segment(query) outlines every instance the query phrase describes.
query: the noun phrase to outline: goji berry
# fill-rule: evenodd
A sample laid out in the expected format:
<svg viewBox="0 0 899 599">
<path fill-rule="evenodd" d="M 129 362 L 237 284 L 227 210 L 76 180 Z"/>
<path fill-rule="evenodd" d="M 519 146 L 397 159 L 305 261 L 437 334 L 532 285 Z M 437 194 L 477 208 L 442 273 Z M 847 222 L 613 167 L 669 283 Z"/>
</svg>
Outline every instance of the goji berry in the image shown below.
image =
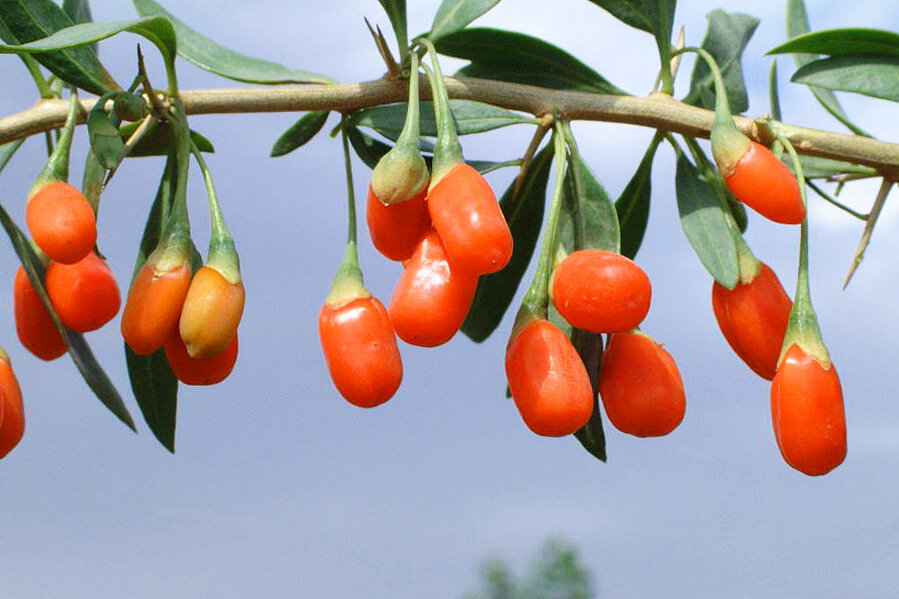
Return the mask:
<svg viewBox="0 0 899 599">
<path fill-rule="evenodd" d="M 366 221 L 374 247 L 383 255 L 391 260 L 402 261 L 410 257 L 419 241 L 431 227 L 431 222 L 426 198 L 426 188 L 414 196 L 400 203 L 386 205 L 379 201 L 369 186 L 367 200 Z"/>
<path fill-rule="evenodd" d="M 5 457 L 19 443 L 23 436 L 25 425 L 24 408 L 21 390 L 8 356 L 4 351 L 0 349 L 0 400 L 4 405 L 2 423 L 0 427 L 0 458 Z"/>
<path fill-rule="evenodd" d="M 572 326 L 596 333 L 608 333 L 628 331 L 639 325 L 648 312 L 651 299 L 651 287 L 649 279 L 643 270 L 628 258 L 614 252 L 595 249 L 587 249 L 573 252 L 563 259 L 553 272 L 551 286 L 551 298 L 556 309 Z"/>
<path fill-rule="evenodd" d="M 739 282 L 731 291 L 715 281 L 712 291 L 712 306 L 718 325 L 731 348 L 756 374 L 768 380 L 774 379 L 792 304 L 776 275 L 766 264 L 758 261 L 758 272 L 748 280 Z"/>
<path fill-rule="evenodd" d="M 111 320 L 120 308 L 120 297 L 118 287 L 110 268 L 96 253 L 90 252 L 85 258 L 73 264 L 63 264 L 51 260 L 46 270 L 45 285 L 53 307 L 63 324 L 72 331 L 85 332 L 96 330 Z"/>
<path fill-rule="evenodd" d="M 180 336 L 192 358 L 201 358 L 221 353 L 229 344 L 236 331 L 242 315 L 245 299 L 245 290 L 241 280 L 229 280 L 218 270 L 207 264 L 198 270 L 191 281 L 182 309 L 179 322 Z"/>
<path fill-rule="evenodd" d="M 500 270 L 507 264 L 511 256 L 513 244 L 511 233 L 493 192 L 486 180 L 471 166 L 461 162 L 448 171 L 430 190 L 426 199 L 433 225 L 439 234 L 451 262 L 460 269 L 476 275 L 486 274 Z"/>
<path fill-rule="evenodd" d="M 26 203 L 25 218 L 27 227 L 36 245 L 51 259 L 62 264 L 73 264 L 81 260 L 90 253 L 96 241 L 97 234 L 94 212 L 85 197 L 73 186 L 61 181 L 52 181 L 42 186 Z"/>
<path fill-rule="evenodd" d="M 770 393 L 770 405 L 775 438 L 781 454 L 790 466 L 809 476 L 824 475 L 843 462 L 847 451 L 845 415 L 840 380 L 833 364 L 824 365 L 794 343 L 786 351 L 773 380 Z"/>
<path fill-rule="evenodd" d="M 402 380 L 402 363 L 395 336 L 388 314 L 381 302 L 373 297 L 359 297 L 341 305 L 332 306 L 325 302 L 319 314 L 318 325 L 319 335 L 325 359 L 331 378 L 341 395 L 353 405 L 368 408 L 382 404 L 394 395 Z"/>
<path fill-rule="evenodd" d="M 535 319 L 515 332 L 505 351 L 505 371 L 511 395 L 525 423 L 532 432 L 545 436 L 562 436 L 574 433 L 588 422 L 593 409 L 593 391 L 587 371 L 579 355 L 569 340 L 560 329 L 545 319 Z"/>
<path fill-rule="evenodd" d="M 685 412 L 685 396 L 681 376 L 673 359 L 667 351 L 653 339 L 639 330 L 611 334 L 602 357 L 598 382 L 599 393 L 610 421 L 619 431 L 640 437 L 659 436 L 666 435 L 677 427 L 682 420 Z"/>
<path fill-rule="evenodd" d="M 177 379 L 184 384 L 199 386 L 216 384 L 227 378 L 232 371 L 236 361 L 238 350 L 238 339 L 236 331 L 223 350 L 217 354 L 200 358 L 193 358 L 189 355 L 186 346 L 176 330 L 169 338 L 165 345 L 166 358 Z"/>
<path fill-rule="evenodd" d="M 736 198 L 763 216 L 775 222 L 785 224 L 800 224 L 805 216 L 805 208 L 795 176 L 769 149 L 750 140 L 747 149 L 732 167 L 726 168 L 719 163 L 725 183 Z"/>
<path fill-rule="evenodd" d="M 389 305 L 390 320 L 398 336 L 408 343 L 425 347 L 437 346 L 450 340 L 462 324 L 470 307 L 477 284 L 477 276 L 462 270 L 449 260 L 440 238 L 434 229 L 430 229 L 420 241 L 411 257 L 404 264 L 404 269 L 394 289 Z"/>
<path fill-rule="evenodd" d="M 177 328 L 181 310 L 191 282 L 191 269 L 187 261 L 161 272 L 155 263 L 148 261 L 140 269 L 131 286 L 124 307 L 121 323 L 121 334 L 128 345 L 137 355 L 149 355 L 162 347 Z"/>
<path fill-rule="evenodd" d="M 43 360 L 50 361 L 63 355 L 67 350 L 66 343 L 36 291 L 28 278 L 24 268 L 20 266 L 17 270 L 14 279 L 13 297 L 14 301 L 14 313 L 17 335 L 22 345 L 35 356 Z"/>
</svg>

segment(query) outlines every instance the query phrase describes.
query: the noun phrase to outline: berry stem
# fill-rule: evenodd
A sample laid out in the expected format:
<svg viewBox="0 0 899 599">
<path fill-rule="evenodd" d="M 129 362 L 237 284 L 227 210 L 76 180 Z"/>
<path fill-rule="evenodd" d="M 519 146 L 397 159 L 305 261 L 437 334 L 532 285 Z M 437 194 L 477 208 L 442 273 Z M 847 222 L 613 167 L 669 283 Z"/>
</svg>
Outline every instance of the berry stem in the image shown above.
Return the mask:
<svg viewBox="0 0 899 599">
<path fill-rule="evenodd" d="M 430 190 L 453 168 L 463 162 L 462 151 L 458 138 L 445 83 L 440 68 L 436 50 L 432 42 L 426 38 L 420 38 L 418 42 L 426 48 L 434 71 L 425 68 L 431 88 L 438 136 L 435 145 Z"/>
<path fill-rule="evenodd" d="M 419 152 L 420 129 L 419 84 L 419 59 L 417 54 L 413 52 L 411 55 L 411 62 L 409 80 L 409 94 L 407 106 L 407 111 L 402 131 L 394 146 L 401 147 L 409 146 L 415 153 Z"/>
<path fill-rule="evenodd" d="M 190 145 L 191 151 L 202 173 L 207 194 L 211 225 L 211 234 L 207 259 L 207 264 L 213 266 L 232 284 L 238 284 L 241 280 L 238 255 L 233 240 L 224 219 L 210 172 L 200 151 L 191 140 Z"/>
<path fill-rule="evenodd" d="M 31 189 L 29 197 L 33 195 L 44 185 L 50 182 L 57 181 L 67 182 L 68 176 L 70 149 L 77 118 L 82 109 L 77 95 L 77 91 L 73 86 L 70 93 L 69 108 L 64 126 L 53 150 Z"/>
</svg>

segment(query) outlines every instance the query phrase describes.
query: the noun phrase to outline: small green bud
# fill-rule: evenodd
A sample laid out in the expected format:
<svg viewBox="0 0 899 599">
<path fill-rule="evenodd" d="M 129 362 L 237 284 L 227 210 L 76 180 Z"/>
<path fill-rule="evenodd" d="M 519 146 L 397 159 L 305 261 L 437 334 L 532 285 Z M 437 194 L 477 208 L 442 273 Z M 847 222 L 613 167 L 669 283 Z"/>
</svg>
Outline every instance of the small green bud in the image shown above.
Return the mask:
<svg viewBox="0 0 899 599">
<path fill-rule="evenodd" d="M 399 143 L 382 157 L 372 172 L 371 187 L 373 192 L 380 202 L 386 205 L 391 205 L 401 203 L 421 193 L 429 183 L 429 174 L 426 163 L 416 148 L 409 145 Z"/>
</svg>

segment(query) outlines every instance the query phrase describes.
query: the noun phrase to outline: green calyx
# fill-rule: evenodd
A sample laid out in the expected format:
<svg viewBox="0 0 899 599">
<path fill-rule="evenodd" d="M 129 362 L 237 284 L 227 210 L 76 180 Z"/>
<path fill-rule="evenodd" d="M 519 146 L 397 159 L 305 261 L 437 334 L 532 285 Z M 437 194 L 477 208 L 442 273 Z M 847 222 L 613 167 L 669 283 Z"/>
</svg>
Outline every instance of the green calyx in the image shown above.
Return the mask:
<svg viewBox="0 0 899 599">
<path fill-rule="evenodd" d="M 74 131 L 81 108 L 76 91 L 73 87 L 70 97 L 69 110 L 58 140 L 42 170 L 29 191 L 28 198 L 34 196 L 44 185 L 56 181 L 67 182 L 70 150 Z"/>
<path fill-rule="evenodd" d="M 741 236 L 737 236 L 738 241 L 737 246 L 737 253 L 739 268 L 739 284 L 749 284 L 757 277 L 760 271 L 760 267 L 759 263 Z"/>
<path fill-rule="evenodd" d="M 156 272 L 162 273 L 169 272 L 178 268 L 183 264 L 190 264 L 192 241 L 188 229 L 182 226 L 169 227 L 168 234 L 162 237 L 157 246 L 147 258 L 146 263 L 154 268 Z"/>
<path fill-rule="evenodd" d="M 355 240 L 347 243 L 343 259 L 334 276 L 325 302 L 331 309 L 337 309 L 357 299 L 371 297 L 371 293 L 365 288 L 361 270 L 358 265 L 356 245 Z"/>
<path fill-rule="evenodd" d="M 372 173 L 371 184 L 372 191 L 382 204 L 391 205 L 403 202 L 421 193 L 427 186 L 429 179 L 427 166 L 419 151 L 420 130 L 419 113 L 418 55 L 413 52 L 411 60 L 408 107 L 402 132 L 393 148 L 379 160 Z"/>
<path fill-rule="evenodd" d="M 429 189 L 433 189 L 441 179 L 456 166 L 464 162 L 454 120 L 450 106 L 448 92 L 440 68 L 435 47 L 429 39 L 425 37 L 418 40 L 427 50 L 433 67 L 433 71 L 424 66 L 429 79 L 434 106 L 437 131 L 437 138 L 434 149 L 434 156 L 432 172 Z"/>
</svg>

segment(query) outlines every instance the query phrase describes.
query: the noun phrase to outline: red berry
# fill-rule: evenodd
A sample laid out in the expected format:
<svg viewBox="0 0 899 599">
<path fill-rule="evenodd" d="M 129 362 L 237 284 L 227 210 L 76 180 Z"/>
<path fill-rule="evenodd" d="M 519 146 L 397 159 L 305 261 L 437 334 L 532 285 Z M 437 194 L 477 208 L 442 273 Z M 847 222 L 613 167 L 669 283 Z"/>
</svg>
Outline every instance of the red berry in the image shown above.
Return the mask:
<svg viewBox="0 0 899 599">
<path fill-rule="evenodd" d="M 759 262 L 759 271 L 749 282 L 740 282 L 730 291 L 715 281 L 713 285 L 712 296 L 713 311 L 722 333 L 733 350 L 756 374 L 768 380 L 774 378 L 792 303 L 774 272 L 765 263 Z"/>
<path fill-rule="evenodd" d="M 494 272 L 503 268 L 511 258 L 513 243 L 511 233 L 493 192 L 486 180 L 471 166 L 463 163 L 455 166 L 430 189 L 426 200 L 432 221 L 446 249 L 447 256 L 459 269 L 478 275 Z"/>
<path fill-rule="evenodd" d="M 417 195 L 400 203 L 386 205 L 380 202 L 369 187 L 368 191 L 366 221 L 373 244 L 379 252 L 390 260 L 403 261 L 410 257 L 419 241 L 430 228 L 431 222 L 426 200 L 426 188 Z"/>
<path fill-rule="evenodd" d="M 92 250 L 96 241 L 97 233 L 94 213 L 90 205 L 81 193 L 74 187 L 65 182 L 55 181 L 43 185 L 26 203 L 26 225 L 34 241 L 49 258 L 61 264 L 72 264 L 81 260 Z"/>
<path fill-rule="evenodd" d="M 5 457 L 20 441 L 23 436 L 25 427 L 24 408 L 20 387 L 8 357 L 4 352 L 0 349 L 0 400 L 4 405 L 2 423 L 0 423 L 0 458 Z"/>
<path fill-rule="evenodd" d="M 190 385 L 212 385 L 223 381 L 232 371 L 236 361 L 238 350 L 238 339 L 236 331 L 223 351 L 211 356 L 200 358 L 192 358 L 188 353 L 184 343 L 177 331 L 174 331 L 165 345 L 166 358 L 175 376 L 183 383 Z"/>
<path fill-rule="evenodd" d="M 649 336 L 639 331 L 611 334 L 602 357 L 598 384 L 600 396 L 610 421 L 619 431 L 640 437 L 659 436 L 666 435 L 677 427 L 682 420 L 685 412 L 685 397 L 682 380 L 675 362 L 667 351 Z"/>
<path fill-rule="evenodd" d="M 770 395 L 771 414 L 776 442 L 785 461 L 792 467 L 809 476 L 823 475 L 842 463 L 847 451 L 845 418 L 840 380 L 832 363 L 825 366 L 809 355 L 799 345 L 793 344 L 788 348 L 773 380 Z"/>
<path fill-rule="evenodd" d="M 150 355 L 162 347 L 177 328 L 181 310 L 191 282 L 191 270 L 188 263 L 183 263 L 163 272 L 157 271 L 156 266 L 148 262 L 141 267 L 131 286 L 124 307 L 121 323 L 121 331 L 123 338 L 130 348 L 138 355 Z"/>
<path fill-rule="evenodd" d="M 66 343 L 25 272 L 24 268 L 20 266 L 17 270 L 15 275 L 13 296 L 14 302 L 14 314 L 17 334 L 20 341 L 25 348 L 38 358 L 49 361 L 62 356 L 67 350 Z"/>
<path fill-rule="evenodd" d="M 539 435 L 556 437 L 572 434 L 586 424 L 593 410 L 593 391 L 587 371 L 576 350 L 562 331 L 547 320 L 539 319 L 531 322 L 516 332 L 505 350 L 505 371 L 511 395 L 525 423 L 531 431 Z"/>
<path fill-rule="evenodd" d="M 327 303 L 322 306 L 318 319 L 319 335 L 326 363 L 333 382 L 343 397 L 354 405 L 367 408 L 382 404 L 394 395 L 402 380 L 402 363 L 395 336 L 388 314 L 381 302 L 373 297 L 356 298 L 340 307 L 331 307 Z"/>
<path fill-rule="evenodd" d="M 411 257 L 404 264 L 404 270 L 395 287 L 389 306 L 390 319 L 397 335 L 407 343 L 425 347 L 433 347 L 447 342 L 454 336 L 464 320 L 470 307 L 477 284 L 477 276 L 462 270 L 448 260 L 446 252 L 440 238 L 435 230 L 431 229 L 420 241 Z"/>
<path fill-rule="evenodd" d="M 556 267 L 552 277 L 551 294 L 553 304 L 557 310 L 572 326 L 596 333 L 608 333 L 628 331 L 638 326 L 648 312 L 651 299 L 651 287 L 649 279 L 642 269 L 626 257 L 616 253 L 597 249 L 578 250 L 569 255 Z"/>
<path fill-rule="evenodd" d="M 750 141 L 747 149 L 730 172 L 722 172 L 727 187 L 736 198 L 763 216 L 775 222 L 785 224 L 800 224 L 805 216 L 805 209 L 796 178 L 790 170 L 765 147 L 755 142 Z"/>
<path fill-rule="evenodd" d="M 86 332 L 100 328 L 116 315 L 120 306 L 120 297 L 118 287 L 113 275 L 107 264 L 95 252 L 90 252 L 86 257 L 74 264 L 63 264 L 51 261 L 47 267 L 45 281 L 47 292 L 55 311 L 64 325 L 73 331 Z"/>
</svg>

